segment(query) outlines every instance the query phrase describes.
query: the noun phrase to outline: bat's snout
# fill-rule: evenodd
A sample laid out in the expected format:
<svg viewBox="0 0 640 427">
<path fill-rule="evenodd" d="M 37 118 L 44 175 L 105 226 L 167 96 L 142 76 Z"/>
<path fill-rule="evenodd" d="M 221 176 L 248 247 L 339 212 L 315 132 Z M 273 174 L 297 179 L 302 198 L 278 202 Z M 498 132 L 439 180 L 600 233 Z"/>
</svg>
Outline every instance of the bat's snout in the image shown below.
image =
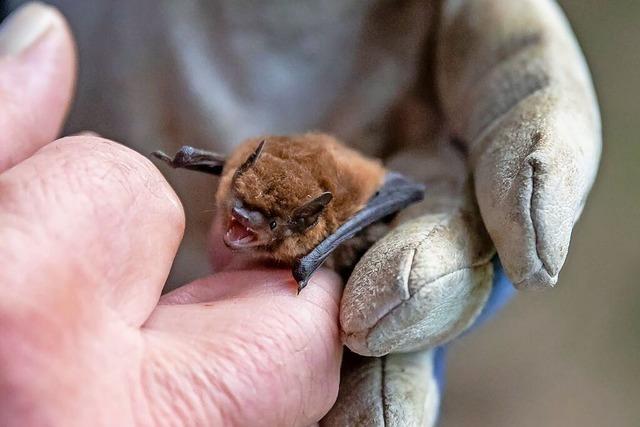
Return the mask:
<svg viewBox="0 0 640 427">
<path fill-rule="evenodd" d="M 235 206 L 232 210 L 232 217 L 246 227 L 256 230 L 263 228 L 266 222 L 264 216 L 260 212 L 254 211 L 249 210 L 245 208 Z"/>
</svg>

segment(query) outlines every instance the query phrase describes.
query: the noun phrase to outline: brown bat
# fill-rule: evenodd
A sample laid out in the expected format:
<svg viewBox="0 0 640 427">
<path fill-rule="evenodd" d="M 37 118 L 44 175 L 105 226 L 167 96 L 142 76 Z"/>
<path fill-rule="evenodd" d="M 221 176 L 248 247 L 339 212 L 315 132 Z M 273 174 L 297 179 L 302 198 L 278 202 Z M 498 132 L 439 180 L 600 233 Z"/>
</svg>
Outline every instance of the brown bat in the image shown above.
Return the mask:
<svg viewBox="0 0 640 427">
<path fill-rule="evenodd" d="M 187 146 L 181 148 L 173 158 L 160 151 L 151 154 L 175 168 L 185 168 L 221 176 L 216 198 L 217 214 L 227 221 L 227 230 L 224 239 L 226 245 L 235 251 L 250 251 L 255 255 L 290 265 L 300 290 L 306 285 L 309 277 L 341 243 L 351 239 L 353 248 L 345 247 L 333 266 L 354 267 L 354 256 L 361 255 L 378 236 L 367 235 L 367 227 L 380 222 L 410 204 L 423 199 L 424 187 L 396 173 L 387 171 L 379 161 L 368 158 L 340 143 L 331 136 L 319 132 L 287 136 L 272 136 L 250 139 L 241 144 L 229 157 Z M 365 239 L 352 239 L 357 234 Z"/>
</svg>

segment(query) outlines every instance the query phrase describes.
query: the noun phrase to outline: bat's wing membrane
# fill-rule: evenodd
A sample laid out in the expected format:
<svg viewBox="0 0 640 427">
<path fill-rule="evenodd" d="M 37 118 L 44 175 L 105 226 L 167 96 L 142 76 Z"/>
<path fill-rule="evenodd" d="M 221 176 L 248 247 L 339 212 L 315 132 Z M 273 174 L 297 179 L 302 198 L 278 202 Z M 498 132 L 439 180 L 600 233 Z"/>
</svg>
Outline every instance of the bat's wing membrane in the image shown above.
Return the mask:
<svg viewBox="0 0 640 427">
<path fill-rule="evenodd" d="M 389 172 L 385 177 L 384 183 L 363 209 L 359 211 L 337 229 L 335 233 L 329 236 L 305 256 L 296 260 L 292 269 L 293 276 L 298 283 L 299 290 L 305 287 L 310 276 L 340 244 L 351 238 L 361 230 L 377 221 L 406 207 L 411 204 L 423 199 L 425 189 L 423 185 L 410 180 L 399 173 Z"/>
<path fill-rule="evenodd" d="M 188 146 L 183 146 L 177 151 L 173 158 L 161 151 L 154 151 L 151 155 L 165 162 L 174 168 L 182 168 L 217 175 L 221 175 L 225 162 L 225 157 L 216 153 Z"/>
</svg>

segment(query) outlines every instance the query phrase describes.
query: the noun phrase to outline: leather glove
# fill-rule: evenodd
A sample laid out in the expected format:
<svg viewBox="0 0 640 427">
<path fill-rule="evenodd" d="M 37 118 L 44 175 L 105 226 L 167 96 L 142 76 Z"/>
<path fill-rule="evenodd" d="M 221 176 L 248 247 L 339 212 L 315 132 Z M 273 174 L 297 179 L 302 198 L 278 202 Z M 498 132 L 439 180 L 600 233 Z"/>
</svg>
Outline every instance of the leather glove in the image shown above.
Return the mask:
<svg viewBox="0 0 640 427">
<path fill-rule="evenodd" d="M 434 369 L 441 347 L 467 329 L 487 306 L 487 301 L 497 302 L 506 292 L 496 252 L 507 276 L 516 288 L 546 288 L 554 286 L 567 253 L 572 227 L 579 216 L 597 171 L 601 141 L 599 112 L 587 66 L 566 19 L 555 2 L 548 0 L 454 0 L 443 2 L 437 18 L 431 79 L 438 101 L 422 112 L 435 124 L 420 142 L 395 155 L 390 164 L 391 168 L 415 172 L 427 185 L 426 201 L 400 215 L 396 228 L 373 246 L 357 265 L 345 288 L 340 317 L 344 343 L 354 352 L 367 357 L 350 356 L 345 364 L 338 402 L 323 421 L 323 425 L 434 425 L 440 396 Z"/>
</svg>

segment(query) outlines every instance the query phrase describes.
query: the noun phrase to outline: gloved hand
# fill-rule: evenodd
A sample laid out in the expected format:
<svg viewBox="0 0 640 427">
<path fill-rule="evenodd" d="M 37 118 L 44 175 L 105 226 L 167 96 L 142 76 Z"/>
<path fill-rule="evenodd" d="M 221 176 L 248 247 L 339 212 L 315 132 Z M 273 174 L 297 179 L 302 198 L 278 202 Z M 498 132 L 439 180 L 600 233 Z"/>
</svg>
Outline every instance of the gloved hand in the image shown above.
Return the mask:
<svg viewBox="0 0 640 427">
<path fill-rule="evenodd" d="M 437 18 L 431 78 L 438 100 L 431 106 L 409 106 L 402 114 L 414 117 L 432 117 L 426 132 L 417 132 L 418 143 L 413 143 L 389 161 L 391 168 L 412 173 L 427 183 L 426 201 L 402 214 L 396 228 L 370 249 L 357 266 L 344 290 L 340 318 L 344 343 L 353 351 L 368 357 L 349 356 L 344 368 L 338 402 L 322 423 L 329 426 L 356 425 L 434 425 L 438 410 L 437 363 L 442 346 L 467 329 L 482 312 L 489 314 L 509 292 L 496 253 L 515 288 L 546 288 L 554 286 L 567 253 L 572 227 L 579 216 L 596 173 L 600 152 L 600 123 L 598 108 L 587 67 L 567 22 L 558 6 L 550 0 L 464 0 L 444 2 Z"/>
</svg>

